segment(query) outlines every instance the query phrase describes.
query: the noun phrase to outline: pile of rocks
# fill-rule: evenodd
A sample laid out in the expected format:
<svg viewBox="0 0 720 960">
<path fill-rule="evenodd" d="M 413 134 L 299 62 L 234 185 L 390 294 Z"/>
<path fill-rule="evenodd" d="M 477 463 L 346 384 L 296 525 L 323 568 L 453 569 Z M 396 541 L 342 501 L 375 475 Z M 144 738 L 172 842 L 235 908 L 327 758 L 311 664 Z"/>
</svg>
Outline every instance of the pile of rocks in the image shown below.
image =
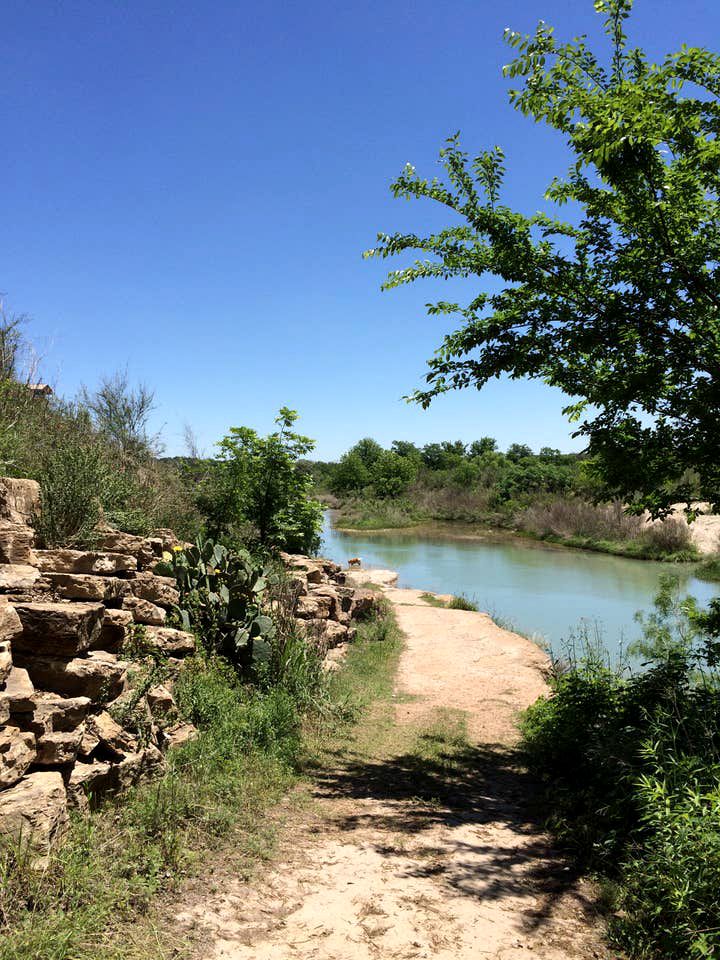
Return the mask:
<svg viewBox="0 0 720 960">
<path fill-rule="evenodd" d="M 353 621 L 365 619 L 377 608 L 379 597 L 377 592 L 353 586 L 348 582 L 347 575 L 338 564 L 323 558 L 311 558 L 303 555 L 281 554 L 281 558 L 290 572 L 295 595 L 294 615 L 306 628 L 308 633 L 320 646 L 324 652 L 353 640 L 357 629 L 352 625 Z"/>
<path fill-rule="evenodd" d="M 0 833 L 25 837 L 41 857 L 67 822 L 67 805 L 85 805 L 91 797 L 126 788 L 162 765 L 165 748 L 194 734 L 192 726 L 178 723 L 171 687 L 183 658 L 195 651 L 194 639 L 190 634 L 164 626 L 168 610 L 179 598 L 172 579 L 154 575 L 151 568 L 174 540 L 168 530 L 146 539 L 112 531 L 100 533 L 95 551 L 34 550 L 34 531 L 29 522 L 39 509 L 39 488 L 33 481 L 0 479 Z M 159 651 L 167 677 L 162 684 L 139 692 L 132 680 L 156 662 L 152 656 L 144 660 L 136 651 Z M 134 649 L 135 660 L 122 657 L 129 645 Z"/>
</svg>

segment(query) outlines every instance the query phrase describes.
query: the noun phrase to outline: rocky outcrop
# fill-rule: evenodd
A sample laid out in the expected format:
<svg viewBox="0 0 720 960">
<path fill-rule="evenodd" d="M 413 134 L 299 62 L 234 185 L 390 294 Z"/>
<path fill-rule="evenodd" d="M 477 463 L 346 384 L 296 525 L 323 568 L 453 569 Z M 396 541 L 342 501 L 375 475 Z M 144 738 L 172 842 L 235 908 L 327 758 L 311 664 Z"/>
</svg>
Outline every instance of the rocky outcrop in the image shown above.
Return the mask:
<svg viewBox="0 0 720 960">
<path fill-rule="evenodd" d="M 195 641 L 191 634 L 165 625 L 168 613 L 180 599 L 174 580 L 152 572 L 163 551 L 179 545 L 171 531 L 163 530 L 151 537 L 139 537 L 107 529 L 98 531 L 93 550 L 36 549 L 31 521 L 39 512 L 39 489 L 31 481 L 0 480 L 0 832 L 28 844 L 41 862 L 66 825 L 68 805 L 84 807 L 110 791 L 123 790 L 160 770 L 166 749 L 189 742 L 198 734 L 192 724 L 180 722 L 171 687 L 184 659 L 195 652 Z M 349 587 L 339 566 L 327 560 L 286 554 L 294 616 L 323 653 L 354 638 L 353 620 L 369 615 L 377 602 L 374 593 Z M 164 665 L 164 682 L 154 675 L 159 663 Z"/>
<path fill-rule="evenodd" d="M 291 585 L 295 595 L 294 614 L 300 624 L 304 626 L 307 635 L 324 653 L 354 639 L 355 629 L 352 625 L 353 621 L 368 618 L 378 607 L 380 595 L 374 591 L 354 587 L 347 584 L 347 575 L 338 564 L 323 558 L 312 558 L 302 555 L 280 554 L 290 574 Z"/>
<path fill-rule="evenodd" d="M 31 521 L 39 512 L 39 490 L 34 482 L 0 479 L 0 833 L 29 844 L 40 863 L 67 823 L 67 805 L 83 806 L 107 792 L 121 790 L 158 771 L 163 764 L 163 751 L 177 740 L 177 712 L 170 689 L 157 683 L 142 697 L 133 689 L 133 678 L 145 669 L 143 649 L 168 658 L 168 676 L 173 675 L 196 646 L 191 635 L 162 626 L 178 596 L 173 580 L 153 575 L 151 568 L 160 557 L 169 532 L 148 538 L 101 530 L 94 550 L 36 549 Z M 148 669 L 156 669 L 156 659 L 150 658 Z M 136 660 L 123 656 L 128 649 Z"/>
</svg>

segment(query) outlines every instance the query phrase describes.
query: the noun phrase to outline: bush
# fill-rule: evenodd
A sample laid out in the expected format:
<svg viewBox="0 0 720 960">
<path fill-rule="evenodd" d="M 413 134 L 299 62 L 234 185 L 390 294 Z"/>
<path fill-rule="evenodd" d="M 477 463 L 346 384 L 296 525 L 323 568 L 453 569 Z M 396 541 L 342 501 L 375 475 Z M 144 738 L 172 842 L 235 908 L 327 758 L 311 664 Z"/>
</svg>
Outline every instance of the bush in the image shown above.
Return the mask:
<svg viewBox="0 0 720 960">
<path fill-rule="evenodd" d="M 713 956 L 720 947 L 720 902 L 717 897 L 720 863 L 720 682 L 716 667 L 719 652 L 713 620 L 698 610 L 693 600 L 679 598 L 676 582 L 665 581 L 651 617 L 641 618 L 645 637 L 640 649 L 650 658 L 643 672 L 632 674 L 610 664 L 603 650 L 591 644 L 550 675 L 552 695 L 541 699 L 527 711 L 522 724 L 524 749 L 530 765 L 546 783 L 554 830 L 573 846 L 581 861 L 606 874 L 617 883 L 619 915 L 612 932 L 618 942 L 638 957 L 680 958 Z"/>
<path fill-rule="evenodd" d="M 455 596 L 448 602 L 447 606 L 449 609 L 469 611 L 477 611 L 478 609 L 477 604 L 463 595 Z"/>
</svg>

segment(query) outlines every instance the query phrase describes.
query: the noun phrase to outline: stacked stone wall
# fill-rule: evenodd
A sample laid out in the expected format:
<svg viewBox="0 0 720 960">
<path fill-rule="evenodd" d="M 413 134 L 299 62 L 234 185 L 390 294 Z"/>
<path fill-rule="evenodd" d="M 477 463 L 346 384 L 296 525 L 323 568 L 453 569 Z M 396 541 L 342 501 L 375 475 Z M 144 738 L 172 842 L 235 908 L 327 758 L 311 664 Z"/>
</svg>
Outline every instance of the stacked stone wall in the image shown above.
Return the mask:
<svg viewBox="0 0 720 960">
<path fill-rule="evenodd" d="M 41 861 L 68 824 L 68 806 L 84 807 L 109 793 L 123 790 L 162 769 L 167 749 L 197 734 L 192 725 L 179 722 L 172 687 L 184 659 L 196 650 L 193 635 L 166 625 L 169 610 L 180 601 L 174 580 L 152 572 L 163 552 L 179 544 L 170 530 L 161 530 L 146 538 L 111 530 L 98 531 L 94 550 L 38 549 L 32 523 L 40 508 L 40 490 L 35 481 L 0 478 L 0 837 L 24 838 Z M 376 606 L 376 594 L 347 585 L 341 567 L 327 560 L 295 555 L 282 555 L 291 576 L 293 614 L 332 664 L 332 652 L 355 637 L 354 620 L 367 616 Z M 152 686 L 144 682 L 158 661 L 162 663 L 163 682 Z"/>
</svg>

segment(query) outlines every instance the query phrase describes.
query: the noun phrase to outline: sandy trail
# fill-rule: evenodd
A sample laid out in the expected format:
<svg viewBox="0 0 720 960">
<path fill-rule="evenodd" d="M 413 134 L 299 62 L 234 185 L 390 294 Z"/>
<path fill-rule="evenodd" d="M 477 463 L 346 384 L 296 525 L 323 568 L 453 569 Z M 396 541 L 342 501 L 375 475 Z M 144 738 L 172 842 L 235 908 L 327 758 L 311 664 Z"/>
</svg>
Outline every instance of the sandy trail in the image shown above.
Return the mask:
<svg viewBox="0 0 720 960">
<path fill-rule="evenodd" d="M 220 892 L 206 894 L 177 917 L 203 944 L 198 956 L 214 960 L 376 960 L 380 958 L 435 958 L 439 960 L 578 960 L 610 956 L 602 944 L 589 890 L 575 878 L 535 825 L 527 801 L 534 788 L 513 758 L 514 717 L 543 691 L 543 655 L 532 643 L 499 628 L 485 615 L 431 607 L 421 600 L 418 591 L 387 589 L 407 641 L 399 672 L 396 723 L 425 727 L 429 738 L 438 709 L 465 711 L 471 745 L 451 772 L 443 762 L 425 762 L 415 754 L 350 756 L 319 776 L 315 808 L 284 840 L 280 858 L 258 883 L 223 879 Z"/>
</svg>

